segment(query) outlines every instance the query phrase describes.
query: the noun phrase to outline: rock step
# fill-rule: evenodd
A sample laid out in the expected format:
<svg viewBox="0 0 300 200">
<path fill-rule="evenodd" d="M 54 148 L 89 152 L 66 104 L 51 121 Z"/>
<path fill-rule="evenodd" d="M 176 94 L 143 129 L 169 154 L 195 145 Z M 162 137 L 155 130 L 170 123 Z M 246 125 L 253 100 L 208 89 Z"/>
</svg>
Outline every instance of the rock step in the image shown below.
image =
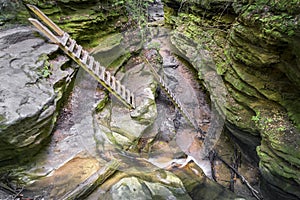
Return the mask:
<svg viewBox="0 0 300 200">
<path fill-rule="evenodd" d="M 97 61 L 95 61 L 94 57 L 90 56 L 88 52 L 82 48 L 82 46 L 77 44 L 75 40 L 71 38 L 66 32 L 64 32 L 53 22 L 37 8 L 34 6 L 29 5 L 29 8 L 47 24 L 50 28 L 54 30 L 55 33 L 53 33 L 45 26 L 37 20 L 30 18 L 29 21 L 47 36 L 51 40 L 55 43 L 59 45 L 62 50 L 78 64 L 86 71 L 90 74 L 107 89 L 111 93 L 115 96 L 130 109 L 135 109 L 135 97 L 133 93 L 123 85 L 108 71 Z"/>
</svg>

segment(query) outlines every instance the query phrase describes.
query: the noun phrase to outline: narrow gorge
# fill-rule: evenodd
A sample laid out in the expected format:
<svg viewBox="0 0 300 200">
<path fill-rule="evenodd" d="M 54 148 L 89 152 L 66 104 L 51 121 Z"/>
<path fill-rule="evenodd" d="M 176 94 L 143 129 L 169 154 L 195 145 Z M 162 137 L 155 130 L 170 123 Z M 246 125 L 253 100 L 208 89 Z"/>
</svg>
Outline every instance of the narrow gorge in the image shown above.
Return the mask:
<svg viewBox="0 0 300 200">
<path fill-rule="evenodd" d="M 113 0 L 54 0 L 48 1 L 26 0 L 1 0 L 0 5 L 0 77 L 0 199 L 36 200 L 43 199 L 204 199 L 288 199 L 293 200 L 300 199 L 300 74 L 300 0 L 206 0 L 200 1 L 170 0 L 131 0 L 127 1 Z M 93 77 L 29 22 L 28 18 L 39 18 L 25 6 L 29 4 L 36 6 L 80 45 L 118 81 L 134 94 L 134 108 L 128 108 L 102 83 Z"/>
</svg>

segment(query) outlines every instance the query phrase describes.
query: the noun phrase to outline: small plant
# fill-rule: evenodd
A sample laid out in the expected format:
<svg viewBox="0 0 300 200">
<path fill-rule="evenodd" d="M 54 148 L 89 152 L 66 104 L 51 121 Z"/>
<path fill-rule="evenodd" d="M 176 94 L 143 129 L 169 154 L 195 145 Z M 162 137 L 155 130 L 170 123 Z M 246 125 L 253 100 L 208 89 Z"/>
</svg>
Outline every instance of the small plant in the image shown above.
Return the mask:
<svg viewBox="0 0 300 200">
<path fill-rule="evenodd" d="M 49 78 L 52 73 L 51 72 L 52 65 L 47 61 L 46 60 L 43 67 L 40 71 L 40 75 L 44 78 Z"/>
<path fill-rule="evenodd" d="M 273 119 L 269 118 L 266 118 L 266 122 L 270 123 L 273 122 Z"/>
<path fill-rule="evenodd" d="M 95 112 L 101 112 L 108 102 L 109 100 L 109 96 L 107 95 L 105 95 L 103 99 L 98 103 L 95 110 L 97 111 Z"/>
<path fill-rule="evenodd" d="M 286 127 L 282 126 L 281 126 L 277 128 L 277 131 L 285 131 L 286 129 Z"/>
<path fill-rule="evenodd" d="M 36 63 L 39 65 L 38 63 L 43 62 L 43 66 L 42 68 L 38 70 L 38 75 L 41 77 L 45 78 L 49 78 L 49 77 L 52 73 L 51 74 L 52 65 L 49 61 L 48 62 L 49 58 L 47 54 L 43 54 L 41 55 L 40 55 Z"/>
<path fill-rule="evenodd" d="M 261 118 L 260 113 L 261 112 L 257 112 L 256 116 L 252 116 L 251 120 L 255 122 L 256 123 L 258 123 Z"/>
</svg>

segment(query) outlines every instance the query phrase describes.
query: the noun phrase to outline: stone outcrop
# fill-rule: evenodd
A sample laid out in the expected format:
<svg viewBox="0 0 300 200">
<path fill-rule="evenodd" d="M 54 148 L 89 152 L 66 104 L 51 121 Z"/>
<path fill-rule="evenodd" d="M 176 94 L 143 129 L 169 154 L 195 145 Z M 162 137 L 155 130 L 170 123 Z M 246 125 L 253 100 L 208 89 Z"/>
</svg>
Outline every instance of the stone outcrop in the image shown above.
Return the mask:
<svg viewBox="0 0 300 200">
<path fill-rule="evenodd" d="M 257 1 L 213 1 L 191 2 L 183 4 L 179 1 L 165 1 L 169 15 L 167 19 L 175 28 L 176 32 L 173 38 L 174 43 L 184 57 L 190 61 L 197 70 L 206 85 L 209 80 L 201 74 L 201 70 L 208 66 L 221 76 L 227 89 L 227 103 L 223 105 L 226 115 L 227 123 L 226 127 L 235 137 L 240 147 L 249 157 L 259 162 L 259 166 L 262 176 L 262 190 L 266 198 L 273 199 L 299 199 L 299 176 L 300 156 L 299 152 L 300 140 L 299 130 L 300 126 L 299 115 L 300 111 L 299 78 L 300 73 L 298 49 L 299 43 L 299 14 L 298 10 L 300 1 L 285 2 L 256 0 Z M 205 50 L 213 61 L 208 62 L 204 55 Z M 207 87 L 212 94 L 214 88 Z M 182 12 L 174 18 L 178 10 Z M 192 55 L 196 51 L 198 55 Z M 189 51 L 185 49 L 195 49 Z"/>
<path fill-rule="evenodd" d="M 20 28 L 9 29 L 0 33 L 0 47 L 1 51 L 0 56 L 1 60 L 0 69 L 1 82 L 0 91 L 0 136 L 1 140 L 0 145 L 0 167 L 4 166 L 8 167 L 12 164 L 27 161 L 40 150 L 51 133 L 58 114 L 58 109 L 64 94 L 70 85 L 74 73 L 74 69 L 68 68 L 66 64 L 68 60 L 65 56 L 61 56 L 54 54 L 58 49 L 57 45 L 47 43 L 44 38 L 36 37 L 35 30 L 27 27 L 18 27 Z"/>
<path fill-rule="evenodd" d="M 77 0 L 67 1 L 63 0 L 55 1 L 45 1 L 21 0 L 25 4 L 29 4 L 36 5 L 40 9 L 60 27 L 71 35 L 71 37 L 78 41 L 81 44 L 85 46 L 94 46 L 98 44 L 98 40 L 104 36 L 122 29 L 127 21 L 126 10 L 122 3 L 112 0 L 104 2 L 96 0 L 89 1 L 83 0 Z"/>
<path fill-rule="evenodd" d="M 10 27 L 14 24 L 28 24 L 27 19 L 29 17 L 29 13 L 26 11 L 25 7 L 22 3 L 21 0 L 14 1 L 6 0 L 1 0 L 0 3 L 0 12 L 1 10 L 0 19 L 0 27 Z"/>
</svg>

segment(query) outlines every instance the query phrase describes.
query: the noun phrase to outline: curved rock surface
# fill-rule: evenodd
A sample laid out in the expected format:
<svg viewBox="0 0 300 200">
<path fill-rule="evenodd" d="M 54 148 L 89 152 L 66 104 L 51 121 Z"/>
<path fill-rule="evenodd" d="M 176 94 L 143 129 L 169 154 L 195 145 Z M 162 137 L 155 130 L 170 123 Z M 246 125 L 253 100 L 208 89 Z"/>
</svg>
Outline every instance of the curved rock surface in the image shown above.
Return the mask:
<svg viewBox="0 0 300 200">
<path fill-rule="evenodd" d="M 68 87 L 74 74 L 74 69 L 62 70 L 68 60 L 66 57 L 53 54 L 57 51 L 58 46 L 53 44 L 48 43 L 42 38 L 36 36 L 35 30 L 27 27 L 20 27 L 0 32 L 0 47 L 1 51 L 0 56 L 0 76 L 1 80 L 0 93 L 0 166 L 9 165 L 16 162 L 21 163 L 28 160 L 42 148 L 46 140 L 49 136 L 53 128 L 58 112 L 59 105 L 64 93 Z M 52 58 L 49 58 L 50 54 Z"/>
<path fill-rule="evenodd" d="M 183 4 L 179 1 L 165 1 L 169 14 L 167 18 L 180 34 L 174 34 L 173 40 L 175 45 L 200 73 L 200 77 L 205 81 L 209 81 L 200 71 L 207 66 L 213 66 L 215 70 L 222 78 L 228 92 L 225 107 L 227 127 L 236 138 L 240 147 L 249 157 L 259 162 L 259 167 L 262 174 L 262 187 L 265 197 L 271 199 L 295 199 L 300 198 L 298 189 L 300 184 L 299 179 L 300 156 L 299 151 L 300 146 L 299 119 L 300 108 L 299 77 L 299 53 L 298 49 L 299 43 L 299 12 L 295 11 L 299 9 L 300 1 L 295 0 L 288 4 L 284 1 L 267 1 L 261 0 L 240 2 L 216 0 L 212 1 L 192 2 Z M 196 50 L 206 48 L 214 63 L 206 63 L 198 68 L 193 51 L 185 51 L 192 48 Z M 177 18 L 173 17 L 171 13 L 176 13 L 179 9 L 181 12 Z M 204 57 L 200 62 L 206 62 Z M 210 92 L 216 92 L 208 87 Z M 216 9 L 220 11 L 215 13 Z"/>
</svg>

